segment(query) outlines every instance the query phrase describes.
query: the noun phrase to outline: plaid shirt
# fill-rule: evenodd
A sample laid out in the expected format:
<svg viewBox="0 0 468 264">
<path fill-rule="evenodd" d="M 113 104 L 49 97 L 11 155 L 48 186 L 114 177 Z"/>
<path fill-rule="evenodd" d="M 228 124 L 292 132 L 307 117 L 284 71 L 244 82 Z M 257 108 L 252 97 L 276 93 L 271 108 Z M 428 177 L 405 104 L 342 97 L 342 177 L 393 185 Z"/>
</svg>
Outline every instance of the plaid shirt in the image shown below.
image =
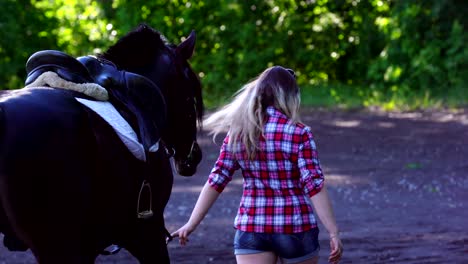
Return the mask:
<svg viewBox="0 0 468 264">
<path fill-rule="evenodd" d="M 269 117 L 264 129 L 264 136 L 260 140 L 256 158 L 252 160 L 246 159 L 245 147 L 241 143 L 239 150 L 235 152 L 228 146 L 229 134 L 225 138 L 220 150 L 220 154 L 208 178 L 208 184 L 220 193 L 230 181 L 235 171 L 240 168 L 243 176 L 243 194 L 233 226 L 241 231 L 267 233 L 293 233 L 306 231 L 317 226 L 309 198 L 319 192 L 323 186 L 324 178 L 320 166 L 315 143 L 310 128 L 300 123 L 296 124 L 290 123 L 288 117 L 273 107 L 268 107 L 267 112 Z"/>
</svg>

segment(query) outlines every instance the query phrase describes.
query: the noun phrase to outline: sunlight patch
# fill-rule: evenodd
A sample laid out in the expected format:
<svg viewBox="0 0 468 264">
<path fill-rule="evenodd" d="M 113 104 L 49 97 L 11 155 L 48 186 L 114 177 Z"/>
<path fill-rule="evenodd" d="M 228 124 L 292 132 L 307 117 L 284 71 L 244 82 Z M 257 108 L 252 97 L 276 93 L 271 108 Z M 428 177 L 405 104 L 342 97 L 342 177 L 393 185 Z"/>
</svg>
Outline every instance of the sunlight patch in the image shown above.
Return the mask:
<svg viewBox="0 0 468 264">
<path fill-rule="evenodd" d="M 370 180 L 363 177 L 359 177 L 355 176 L 338 174 L 329 174 L 325 176 L 325 182 L 329 183 L 331 185 L 336 185 L 334 186 L 340 185 L 344 185 L 359 184 L 366 185 L 370 183 Z"/>
<path fill-rule="evenodd" d="M 342 120 L 336 120 L 338 121 L 333 121 L 331 122 L 334 126 L 348 128 L 352 127 L 356 127 L 360 125 L 361 123 L 361 121 L 357 120 L 350 120 L 346 121 Z"/>
<path fill-rule="evenodd" d="M 378 126 L 384 128 L 394 128 L 395 126 L 395 124 L 391 122 L 378 122 Z"/>
</svg>

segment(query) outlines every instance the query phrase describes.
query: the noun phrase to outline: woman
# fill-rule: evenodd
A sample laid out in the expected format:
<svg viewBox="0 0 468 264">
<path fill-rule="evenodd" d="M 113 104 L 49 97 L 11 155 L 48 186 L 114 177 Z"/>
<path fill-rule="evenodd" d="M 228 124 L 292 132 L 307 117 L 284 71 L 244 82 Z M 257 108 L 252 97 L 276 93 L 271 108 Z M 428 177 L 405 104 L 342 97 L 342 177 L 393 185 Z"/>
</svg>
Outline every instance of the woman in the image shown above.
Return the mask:
<svg viewBox="0 0 468 264">
<path fill-rule="evenodd" d="M 318 229 L 313 208 L 330 235 L 331 252 L 328 261 L 338 264 L 343 250 L 330 200 L 324 184 L 324 178 L 319 162 L 316 148 L 310 128 L 299 122 L 300 94 L 293 71 L 276 65 L 266 70 L 240 90 L 232 102 L 213 114 L 204 122 L 204 126 L 210 130 L 215 138 L 219 133 L 228 131 L 221 147 L 220 154 L 202 190 L 188 222 L 171 235 L 179 238 L 180 244 L 185 245 L 188 237 L 200 223 L 225 187 L 230 182 L 235 171 L 241 169 L 244 180 L 242 197 L 234 225 L 236 232 L 234 240 L 234 252 L 238 263 L 276 263 L 278 259 L 283 263 L 317 263 L 319 247 L 318 240 Z"/>
</svg>

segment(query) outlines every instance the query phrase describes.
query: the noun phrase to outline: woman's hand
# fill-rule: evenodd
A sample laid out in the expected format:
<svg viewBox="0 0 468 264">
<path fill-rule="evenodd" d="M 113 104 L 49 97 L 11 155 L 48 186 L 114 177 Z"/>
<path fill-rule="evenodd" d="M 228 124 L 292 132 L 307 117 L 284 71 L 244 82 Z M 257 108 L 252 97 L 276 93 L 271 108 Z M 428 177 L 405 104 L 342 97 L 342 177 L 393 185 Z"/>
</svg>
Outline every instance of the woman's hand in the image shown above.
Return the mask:
<svg viewBox="0 0 468 264">
<path fill-rule="evenodd" d="M 330 236 L 330 244 L 331 252 L 329 256 L 329 262 L 335 264 L 339 263 L 340 260 L 343 252 L 343 246 L 340 238 L 337 234 L 333 234 L 331 235 Z"/>
<path fill-rule="evenodd" d="M 185 246 L 188 241 L 188 236 L 195 230 L 195 226 L 192 225 L 188 223 L 185 224 L 185 225 L 180 228 L 176 231 L 171 234 L 172 238 L 179 237 L 179 244 Z"/>
<path fill-rule="evenodd" d="M 200 194 L 196 204 L 187 223 L 176 231 L 171 234 L 172 237 L 179 237 L 179 243 L 184 246 L 188 240 L 188 236 L 193 232 L 203 219 L 220 194 L 220 193 L 210 186 L 209 182 L 207 181 L 204 186 Z"/>
</svg>

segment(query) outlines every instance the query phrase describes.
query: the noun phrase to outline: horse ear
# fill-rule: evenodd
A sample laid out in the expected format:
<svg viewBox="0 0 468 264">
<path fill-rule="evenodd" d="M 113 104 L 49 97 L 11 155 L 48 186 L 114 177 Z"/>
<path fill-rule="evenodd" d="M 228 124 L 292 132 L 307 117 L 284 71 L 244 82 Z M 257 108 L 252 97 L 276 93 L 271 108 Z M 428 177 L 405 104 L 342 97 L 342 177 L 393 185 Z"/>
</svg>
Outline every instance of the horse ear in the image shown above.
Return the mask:
<svg viewBox="0 0 468 264">
<path fill-rule="evenodd" d="M 194 50 L 196 39 L 196 34 L 194 30 L 192 30 L 190 34 L 181 44 L 177 46 L 177 53 L 182 55 L 183 58 L 187 59 L 187 60 L 191 58 L 194 52 Z"/>
</svg>

